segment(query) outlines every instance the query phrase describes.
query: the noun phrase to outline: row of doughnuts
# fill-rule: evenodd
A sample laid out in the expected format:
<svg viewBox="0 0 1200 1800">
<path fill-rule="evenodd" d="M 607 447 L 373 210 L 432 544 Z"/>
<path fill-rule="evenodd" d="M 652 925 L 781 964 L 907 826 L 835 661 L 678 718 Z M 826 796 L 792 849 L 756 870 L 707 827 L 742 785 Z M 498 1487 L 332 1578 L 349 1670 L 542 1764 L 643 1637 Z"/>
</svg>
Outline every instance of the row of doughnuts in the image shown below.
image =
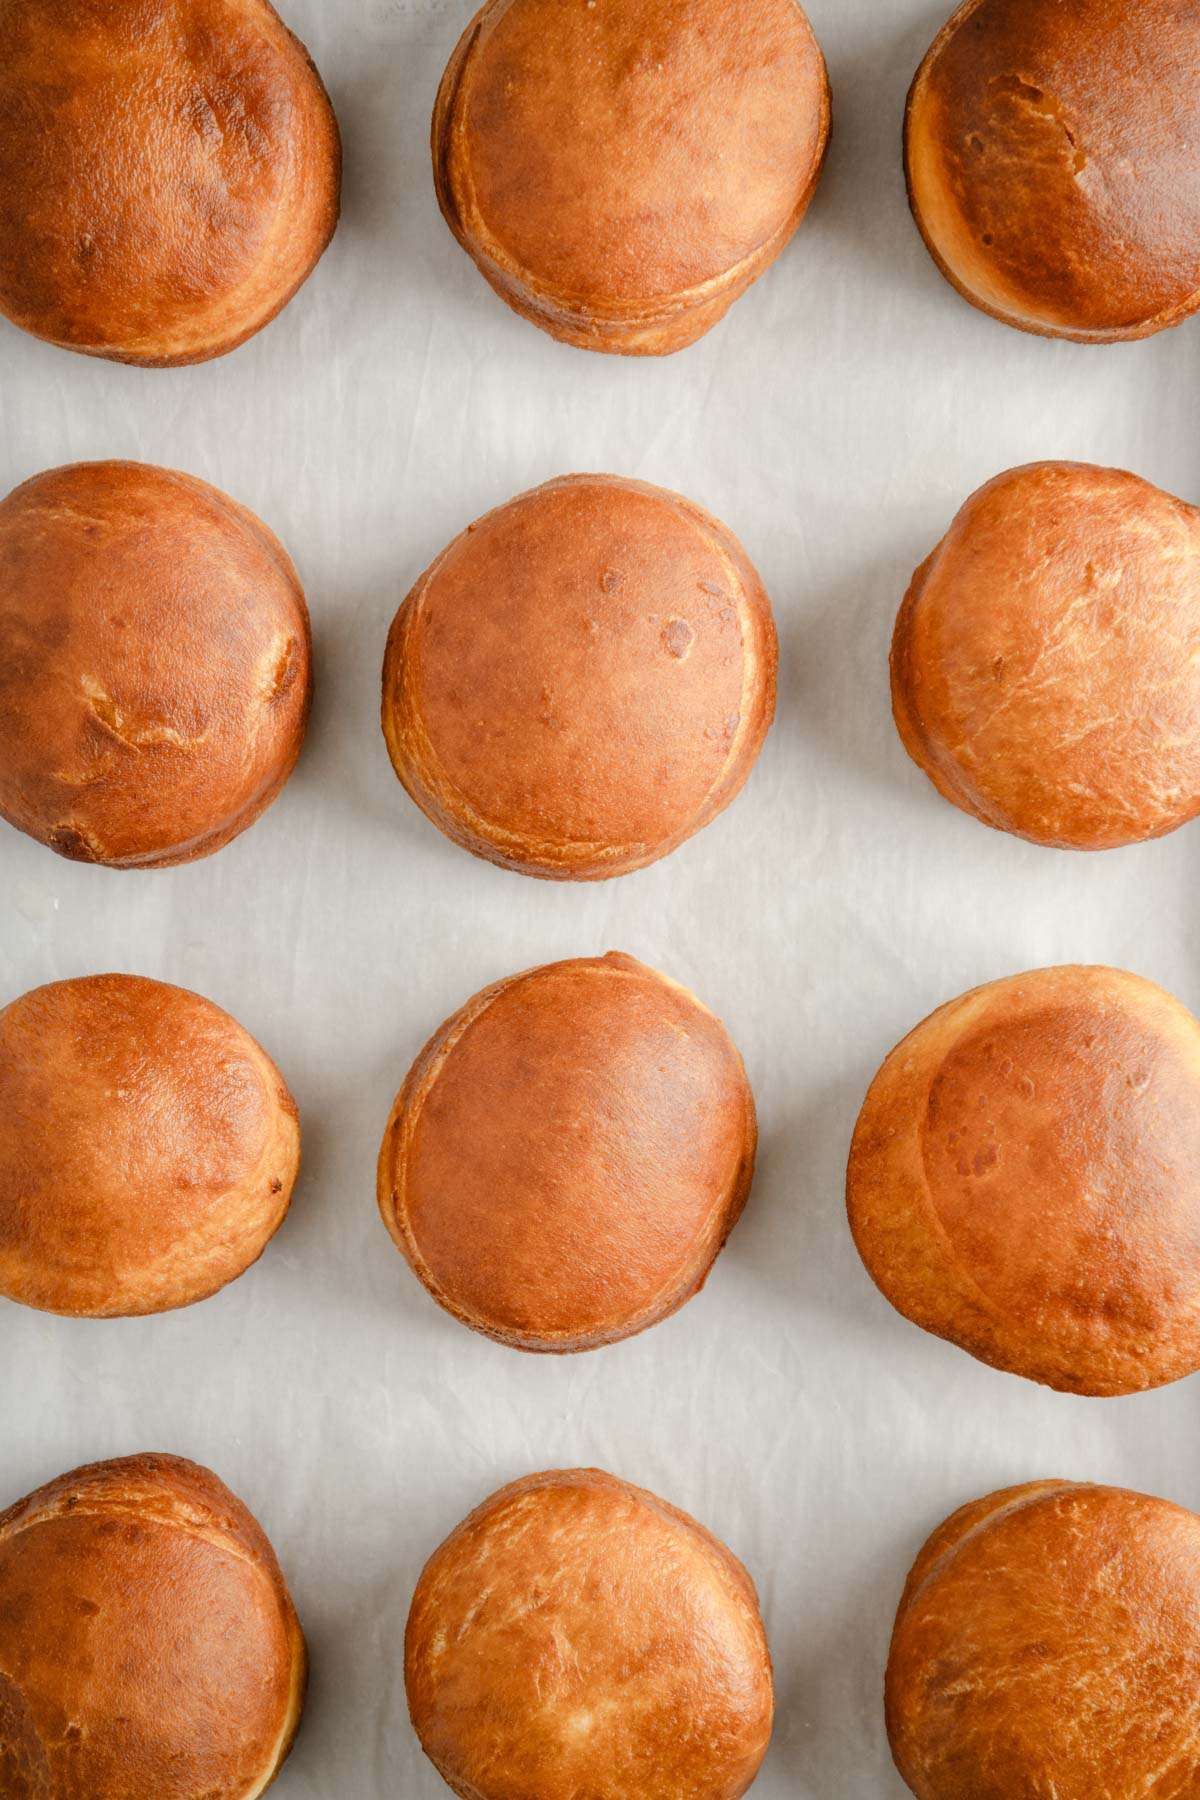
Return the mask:
<svg viewBox="0 0 1200 1800">
<path fill-rule="evenodd" d="M 554 480 L 492 511 L 458 536 L 418 581 L 393 620 L 384 660 L 382 726 L 395 771 L 415 803 L 454 842 L 499 865 L 543 878 L 587 880 L 619 875 L 661 858 L 709 822 L 743 787 L 774 715 L 778 651 L 770 600 L 734 534 L 697 504 L 634 479 L 576 475 Z M 245 829 L 279 793 L 301 750 L 313 682 L 309 614 L 294 567 L 277 538 L 245 508 L 192 476 L 115 461 L 71 466 L 31 478 L 0 503 L 0 816 L 68 857 L 118 867 L 160 867 L 208 854 Z M 1125 471 L 1045 462 L 1006 472 L 973 495 L 915 576 L 897 618 L 891 658 L 893 712 L 906 750 L 944 796 L 979 820 L 1044 845 L 1100 850 L 1164 834 L 1200 812 L 1200 511 Z"/>
<path fill-rule="evenodd" d="M 1194 1250 L 1200 1215 L 1196 1117 L 1200 1083 L 1200 1022 L 1157 985 L 1117 969 L 1063 966 L 994 981 L 944 1005 L 892 1051 L 872 1083 L 855 1129 L 846 1183 L 850 1223 L 865 1266 L 899 1312 L 985 1361 L 1064 1391 L 1111 1396 L 1158 1386 L 1200 1369 L 1200 1275 Z M 748 1199 L 757 1149 L 756 1109 L 742 1060 L 720 1021 L 687 989 L 627 956 L 613 953 L 530 969 L 482 990 L 445 1022 L 416 1058 L 391 1109 L 378 1160 L 377 1199 L 385 1227 L 429 1294 L 461 1323 L 525 1352 L 583 1352 L 630 1336 L 667 1318 L 701 1289 Z M 29 992 L 0 1011 L 0 1295 L 55 1313 L 96 1317 L 154 1313 L 203 1299 L 242 1273 L 261 1253 L 286 1214 L 300 1162 L 298 1109 L 277 1067 L 242 1027 L 209 1000 L 155 980 L 112 974 L 62 981 Z"/>
<path fill-rule="evenodd" d="M 706 823 L 745 781 L 772 717 L 777 650 L 763 584 L 726 528 L 684 499 L 609 477 L 571 477 L 509 504 L 459 537 L 415 587 L 388 637 L 382 724 L 399 779 L 443 832 L 487 859 L 539 875 L 591 879 L 651 862 Z M 852 1146 L 846 1197 L 856 1241 L 878 1285 L 908 1317 L 999 1366 L 1076 1392 L 1130 1393 L 1197 1368 L 1192 1117 L 1200 1026 L 1161 990 L 1114 970 L 1057 969 L 999 982 L 945 1006 L 892 1053 L 871 1086 Z M 444 77 L 433 124 L 436 191 L 449 224 L 503 299 L 556 336 L 593 348 L 657 354 L 695 341 L 783 248 L 814 191 L 828 134 L 829 89 L 818 45 L 793 0 L 491 0 L 467 31 Z M 398 1095 L 378 1161 L 385 1225 L 431 1294 L 462 1322 L 524 1350 L 585 1350 L 656 1323 L 700 1288 L 750 1192 L 757 1129 L 746 1072 L 724 1029 L 690 994 L 624 957 L 535 969 L 478 994 L 433 1036 Z M 151 364 L 200 360 L 234 347 L 284 305 L 328 243 L 338 212 L 338 128 L 312 63 L 260 0 L 0 0 L 0 312 L 68 347 Z M 313 663 L 305 599 L 285 551 L 245 509 L 190 478 L 110 463 L 38 477 L 0 509 L 0 810 L 69 856 L 154 867 L 211 852 L 249 825 L 285 782 L 303 740 Z M 590 1470 L 534 1476 L 491 1498 L 435 1554 L 416 1588 L 406 1636 L 405 1681 L 417 1735 L 452 1789 L 475 1800 L 744 1794 L 765 1752 L 772 1712 L 770 1657 L 750 1578 L 721 1543 L 661 1500 Z M 1194 682 L 1195 512 L 1129 475 L 1058 464 L 1012 472 L 972 499 L 912 584 L 892 649 L 893 706 L 906 747 L 946 797 L 976 817 L 1041 842 L 1093 849 L 1160 834 L 1199 810 Z M 272 1549 L 241 1503 L 196 1465 L 145 1456 L 74 1472 L 0 1515 L 0 1792 L 18 1800 L 251 1800 L 275 1777 L 300 1719 L 304 1641 Z M 901 1773 L 922 1800 L 1187 1792 L 1200 1783 L 1193 1694 L 1200 1655 L 1197 1519 L 1161 1500 L 1050 1481 L 987 1498 L 946 1522 L 920 1556 L 901 1604 L 887 1678 L 888 1729 Z M 905 151 L 914 212 L 938 262 L 969 299 L 1022 327 L 1101 341 L 1171 325 L 1200 303 L 1192 157 L 1197 21 L 1168 0 L 969 0 L 938 38 L 912 90 Z M 155 1311 L 207 1295 L 258 1256 L 287 1209 L 300 1156 L 297 1111 L 278 1069 L 228 1014 L 181 990 L 117 975 L 39 988 L 0 1016 L 0 1292 L 72 1313 Z"/>
<path fill-rule="evenodd" d="M 476 1800 L 548 1800 L 594 1794 L 617 1800 L 672 1796 L 740 1800 L 754 1780 L 770 1742 L 774 1709 L 773 1667 L 752 1578 L 731 1551 L 699 1523 L 655 1495 L 596 1469 L 533 1474 L 492 1494 L 432 1554 L 415 1587 L 404 1636 L 404 1678 L 412 1725 L 425 1752 L 454 1793 Z M 77 1468 L 0 1512 L 0 1788 L 7 1800 L 252 1799 L 276 1778 L 300 1726 L 307 1676 L 306 1642 L 275 1553 L 250 1511 L 208 1470 L 172 1455 L 148 1454 Z M 1042 1793 L 1069 1800 L 1194 1793 L 1200 1777 L 1200 1517 L 1164 1500 L 1087 1483 L 1042 1480 L 989 1495 L 948 1517 L 919 1553 L 900 1599 L 886 1670 L 886 1725 L 897 1765 L 918 1800 L 1007 1800 Z"/>
<path fill-rule="evenodd" d="M 486 0 L 455 48 L 438 90 L 432 125 L 433 183 L 446 222 L 502 300 L 556 338 L 596 351 L 663 355 L 702 337 L 788 244 L 814 195 L 830 136 L 830 86 L 821 50 L 798 0 L 697 0 L 666 9 L 656 0 Z M 334 112 L 315 66 L 266 0 L 4 0 L 0 7 L 0 312 L 34 335 L 85 353 L 158 367 L 200 361 L 233 349 L 274 317 L 311 272 L 335 231 L 342 153 Z M 1020 329 L 1096 342 L 1143 336 L 1178 322 L 1200 306 L 1200 216 L 1191 149 L 1200 126 L 1200 21 L 1176 0 L 965 0 L 935 39 L 910 89 L 904 161 L 913 214 L 940 269 L 971 302 Z"/>
</svg>

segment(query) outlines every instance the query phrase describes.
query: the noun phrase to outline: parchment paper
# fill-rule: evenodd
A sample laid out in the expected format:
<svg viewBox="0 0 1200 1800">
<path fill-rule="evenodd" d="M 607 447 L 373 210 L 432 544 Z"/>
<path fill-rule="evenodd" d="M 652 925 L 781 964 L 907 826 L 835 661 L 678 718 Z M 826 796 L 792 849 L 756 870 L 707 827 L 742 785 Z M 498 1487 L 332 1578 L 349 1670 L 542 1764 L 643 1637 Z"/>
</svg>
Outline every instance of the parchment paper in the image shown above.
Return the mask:
<svg viewBox="0 0 1200 1800">
<path fill-rule="evenodd" d="M 1002 468 L 1049 455 L 1124 465 L 1191 499 L 1200 489 L 1197 323 L 1136 346 L 1093 349 L 1026 338 L 970 310 L 937 274 L 909 221 L 898 154 L 904 93 L 944 10 L 909 0 L 810 0 L 834 80 L 835 144 L 812 212 L 783 260 L 700 345 L 664 361 L 621 361 L 559 347 L 497 302 L 439 220 L 427 161 L 428 111 L 470 0 L 281 0 L 328 80 L 346 139 L 345 219 L 319 272 L 277 323 L 230 358 L 192 370 L 148 373 L 74 357 L 0 326 L 0 489 L 70 459 L 128 456 L 195 471 L 257 510 L 289 544 L 305 579 L 315 626 L 319 699 L 299 771 L 264 821 L 212 859 L 171 873 L 118 873 L 73 866 L 0 826 L 0 1000 L 46 980 L 114 968 L 182 982 L 230 1008 L 278 1058 L 303 1108 L 303 1170 L 289 1220 L 258 1266 L 209 1303 L 143 1322 L 67 1322 L 0 1303 L 0 1503 L 85 1460 L 157 1447 L 207 1462 L 249 1502 L 277 1546 L 312 1645 L 312 1698 L 279 1800 L 436 1800 L 446 1792 L 411 1737 L 403 1695 L 401 1633 L 421 1563 L 465 1511 L 510 1477 L 544 1467 L 594 1462 L 693 1511 L 743 1557 L 759 1585 L 777 1667 L 778 1731 L 754 1800 L 901 1800 L 881 1727 L 881 1667 L 904 1572 L 929 1529 L 967 1498 L 1033 1476 L 1097 1477 L 1200 1506 L 1195 1382 L 1129 1400 L 1075 1401 L 986 1369 L 896 1317 L 867 1281 L 843 1222 L 846 1144 L 866 1085 L 887 1048 L 939 1002 L 982 980 L 1060 960 L 1097 960 L 1136 969 L 1198 1005 L 1197 826 L 1145 847 L 1091 857 L 1044 851 L 991 832 L 946 805 L 906 760 L 889 719 L 885 652 L 905 582 L 971 489 Z M 783 645 L 779 718 L 746 792 L 720 820 L 663 864 L 605 885 L 550 886 L 496 870 L 451 847 L 408 802 L 391 773 L 376 719 L 386 626 L 412 580 L 463 524 L 522 489 L 569 469 L 623 472 L 685 491 L 739 533 L 773 596 Z M 764 1151 L 751 1202 L 705 1292 L 675 1319 L 620 1347 L 564 1359 L 522 1357 L 466 1332 L 429 1302 L 392 1247 L 374 1209 L 374 1160 L 390 1103 L 413 1055 L 444 1017 L 487 981 L 550 959 L 615 948 L 637 955 L 691 986 L 724 1017 L 746 1058 L 760 1107 Z"/>
</svg>

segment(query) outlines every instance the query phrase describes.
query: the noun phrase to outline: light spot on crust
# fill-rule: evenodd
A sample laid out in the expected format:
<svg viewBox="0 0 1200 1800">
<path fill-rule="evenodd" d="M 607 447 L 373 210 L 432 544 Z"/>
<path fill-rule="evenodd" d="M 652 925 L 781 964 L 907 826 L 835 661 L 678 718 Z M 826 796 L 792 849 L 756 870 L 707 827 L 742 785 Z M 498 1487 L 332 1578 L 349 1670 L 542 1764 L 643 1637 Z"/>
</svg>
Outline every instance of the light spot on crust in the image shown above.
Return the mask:
<svg viewBox="0 0 1200 1800">
<path fill-rule="evenodd" d="M 1060 103 L 1043 89 L 1026 81 L 1014 74 L 993 77 L 992 86 L 1036 114 L 1058 125 L 1062 132 L 1071 151 L 1072 172 L 1078 177 L 1088 166 L 1088 157 L 1080 147 L 1075 133 L 1066 120 Z"/>
<path fill-rule="evenodd" d="M 294 684 L 299 670 L 298 641 L 292 636 L 277 634 L 262 661 L 264 673 L 259 685 L 268 705 L 273 704 L 285 696 Z"/>
<path fill-rule="evenodd" d="M 189 748 L 203 741 L 203 737 L 187 738 L 172 726 L 163 722 L 139 721 L 123 711 L 103 686 L 93 678 L 84 675 L 80 682 L 89 707 L 95 717 L 111 734 L 130 749 L 139 750 L 167 744 L 182 748 Z"/>
</svg>

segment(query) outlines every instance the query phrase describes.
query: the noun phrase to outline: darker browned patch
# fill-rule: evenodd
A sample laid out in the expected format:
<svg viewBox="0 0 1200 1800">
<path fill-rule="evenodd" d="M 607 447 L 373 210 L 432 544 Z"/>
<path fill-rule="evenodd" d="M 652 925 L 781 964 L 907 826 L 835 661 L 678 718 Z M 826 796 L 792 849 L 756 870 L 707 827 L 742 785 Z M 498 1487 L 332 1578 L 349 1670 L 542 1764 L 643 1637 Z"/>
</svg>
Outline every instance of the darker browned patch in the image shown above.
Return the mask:
<svg viewBox="0 0 1200 1800">
<path fill-rule="evenodd" d="M 90 864 L 102 862 L 102 856 L 97 846 L 93 843 L 76 827 L 63 824 L 52 829 L 47 840 L 50 847 L 68 859 Z"/>
<path fill-rule="evenodd" d="M 684 619 L 675 618 L 668 621 L 662 632 L 662 642 L 670 655 L 680 660 L 686 659 L 694 643 L 696 635 L 694 628 Z"/>
<path fill-rule="evenodd" d="M 24 1695 L 14 1681 L 0 1673 L 0 1792 L 9 1800 L 51 1800 L 52 1791 L 50 1771 L 46 1750 Z"/>
</svg>

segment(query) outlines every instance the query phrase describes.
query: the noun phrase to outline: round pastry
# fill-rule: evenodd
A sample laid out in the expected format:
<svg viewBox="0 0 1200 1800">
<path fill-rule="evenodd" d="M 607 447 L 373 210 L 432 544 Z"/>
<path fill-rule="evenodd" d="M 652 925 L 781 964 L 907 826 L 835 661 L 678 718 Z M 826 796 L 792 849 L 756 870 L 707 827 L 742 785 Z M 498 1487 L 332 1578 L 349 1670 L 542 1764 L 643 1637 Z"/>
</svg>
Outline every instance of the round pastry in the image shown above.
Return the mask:
<svg viewBox="0 0 1200 1800">
<path fill-rule="evenodd" d="M 620 875 L 658 860 L 710 822 L 738 794 L 756 759 L 774 712 L 777 642 L 769 601 L 754 569 L 734 536 L 711 515 L 675 494 L 630 479 L 577 475 L 553 481 L 486 515 L 454 540 L 418 582 L 395 617 L 389 636 L 383 676 L 383 728 L 395 771 L 413 800 L 448 837 L 490 862 L 543 878 L 588 880 Z"/>
<path fill-rule="evenodd" d="M 1049 461 L 1000 474 L 967 501 L 937 548 L 917 571 L 896 621 L 891 660 L 893 711 L 904 746 L 945 798 L 984 823 L 1044 845 L 1083 850 L 1106 849 L 1165 834 L 1200 813 L 1200 511 L 1124 471 Z"/>
<path fill-rule="evenodd" d="M 237 1022 L 213 1003 L 183 989 L 130 975 L 104 975 L 55 983 L 33 990 L 0 1010 L 0 1295 L 43 1310 L 75 1316 L 108 1317 L 162 1312 L 207 1297 L 245 1271 L 260 1255 L 286 1213 L 299 1163 L 299 1122 L 295 1104 L 275 1064 Z"/>
<path fill-rule="evenodd" d="M 935 1011 L 889 1055 L 870 1087 L 854 1133 L 847 1184 L 850 1225 L 867 1269 L 886 1297 L 909 1319 L 989 1363 L 1065 1391 L 1093 1395 L 1124 1394 L 1164 1384 L 1200 1369 L 1200 1023 L 1175 999 L 1147 980 L 1109 968 L 1069 966 L 1036 971 L 981 986 Z"/>
<path fill-rule="evenodd" d="M 887 1726 L 897 1766 L 917 1800 L 1017 1800 L 1018 1796 L 1079 1800 L 1140 1796 L 1191 1800 L 1200 1787 L 1200 1518 L 1176 1505 L 1123 1490 L 1066 1481 L 1040 1481 L 998 1492 L 959 1510 L 932 1535 L 911 1571 L 895 1625 L 886 1679 Z"/>
<path fill-rule="evenodd" d="M 21 485 L 0 504 L 0 816 L 68 858 L 115 867 L 164 867 L 212 853 L 248 827 L 278 795 L 303 743 L 312 692 L 309 614 L 294 567 L 278 540 L 252 513 L 206 483 L 172 471 L 126 462 L 101 462 L 51 470 Z"/>
<path fill-rule="evenodd" d="M 272 1547 L 250 1512 L 210 1471 L 177 1457 L 147 1454 L 94 1464 L 61 1476 L 0 1514 L 0 1792 L 10 1800 L 256 1800 L 274 1780 L 292 1745 L 305 1699 L 306 1655 L 301 1629 Z"/>
<path fill-rule="evenodd" d="M 733 1553 L 693 1520 L 649 1493 L 597 1470 L 536 1474 L 500 1490 L 467 1518 L 429 1560 L 417 1585 L 406 1631 L 405 1670 L 410 1715 L 423 1749 L 453 1791 L 468 1800 L 554 1800 L 603 1794 L 607 1800 L 656 1800 L 667 1795 L 708 1800 L 740 1800 L 755 1778 L 770 1739 L 773 1709 L 772 1667 L 753 1583 Z"/>
<path fill-rule="evenodd" d="M 830 127 L 829 85 L 821 50 L 798 0 L 687 0 L 667 8 L 656 0 L 487 0 L 463 35 L 442 79 L 431 129 L 435 183 L 441 209 L 455 236 L 496 292 L 516 311 L 562 341 L 588 349 L 629 354 L 666 354 L 705 334 L 787 245 L 809 205 L 823 164 Z"/>
<path fill-rule="evenodd" d="M 432 1297 L 460 1321 L 499 1341 L 528 1351 L 579 1352 L 628 1337 L 671 1315 L 699 1291 L 747 1201 L 756 1150 L 755 1109 L 742 1061 L 721 1023 L 690 992 L 627 956 L 612 953 L 535 968 L 484 989 L 441 1027 L 417 1058 L 393 1107 L 378 1161 L 378 1200 L 387 1229 Z"/>
<path fill-rule="evenodd" d="M 339 209 L 340 150 L 337 126 L 325 89 L 305 49 L 262 0 L 0 0 L 0 313 L 33 335 L 70 349 L 131 363 L 160 366 L 200 362 L 235 348 L 274 318 L 312 271 L 332 236 Z"/>
<path fill-rule="evenodd" d="M 1200 134 L 1200 18 L 1192 6 L 1164 0 L 965 0 L 937 36 L 912 85 L 906 114 L 905 153 L 911 209 L 938 268 L 968 301 L 1006 323 L 1039 334 L 1095 343 L 1143 337 L 1182 321 L 1200 305 L 1200 187 L 1195 180 L 1195 145 Z"/>
</svg>

